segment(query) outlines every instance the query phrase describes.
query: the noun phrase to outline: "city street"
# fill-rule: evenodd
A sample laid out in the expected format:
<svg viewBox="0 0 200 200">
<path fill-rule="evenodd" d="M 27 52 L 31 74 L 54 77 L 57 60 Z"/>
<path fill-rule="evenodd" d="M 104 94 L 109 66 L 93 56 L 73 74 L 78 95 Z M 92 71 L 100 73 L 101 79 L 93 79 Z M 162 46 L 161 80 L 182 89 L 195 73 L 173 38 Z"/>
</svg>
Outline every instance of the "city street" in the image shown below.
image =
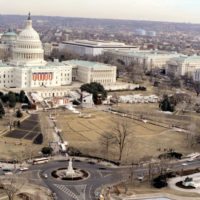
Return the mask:
<svg viewBox="0 0 200 200">
<path fill-rule="evenodd" d="M 90 174 L 88 178 L 84 180 L 80 181 L 67 181 L 59 180 L 51 176 L 52 171 L 61 168 L 67 168 L 68 164 L 67 160 L 59 160 L 57 161 L 53 161 L 46 164 L 40 165 L 30 166 L 32 167 L 28 170 L 33 172 L 31 181 L 35 184 L 41 183 L 40 180 L 41 178 L 43 181 L 42 185 L 47 187 L 54 193 L 56 193 L 58 200 L 66 200 L 66 198 L 69 200 L 94 200 L 97 193 L 103 186 L 115 183 L 123 179 L 127 178 L 128 174 L 125 173 L 125 176 L 121 176 L 118 172 L 121 172 L 114 168 L 110 168 L 97 164 L 93 162 L 84 162 L 79 160 L 75 160 L 72 167 L 82 169 L 86 171 Z M 44 175 L 48 175 L 46 179 Z"/>
<path fill-rule="evenodd" d="M 32 183 L 36 184 L 40 184 L 44 186 L 49 188 L 52 192 L 56 194 L 59 200 L 65 200 L 66 198 L 69 200 L 93 200 L 96 198 L 95 195 L 102 187 L 107 185 L 116 183 L 126 179 L 130 176 L 130 171 L 131 173 L 130 167 L 117 167 L 113 168 L 107 167 L 91 161 L 82 161 L 77 159 L 73 163 L 73 167 L 85 170 L 85 171 L 89 172 L 90 176 L 86 179 L 82 181 L 67 181 L 59 180 L 51 176 L 52 171 L 61 168 L 67 168 L 69 162 L 65 159 L 61 160 L 51 161 L 46 164 L 38 165 L 34 165 L 29 168 L 29 172 L 33 172 L 32 175 Z M 171 166 L 171 170 L 191 169 L 195 168 L 200 167 L 200 159 L 197 159 L 191 162 L 184 162 L 182 161 L 178 162 L 174 162 Z M 147 165 L 143 167 L 135 167 L 135 174 L 147 174 L 148 169 Z M 47 178 L 45 178 L 44 174 L 47 174 Z M 26 173 L 25 171 L 21 173 Z"/>
</svg>

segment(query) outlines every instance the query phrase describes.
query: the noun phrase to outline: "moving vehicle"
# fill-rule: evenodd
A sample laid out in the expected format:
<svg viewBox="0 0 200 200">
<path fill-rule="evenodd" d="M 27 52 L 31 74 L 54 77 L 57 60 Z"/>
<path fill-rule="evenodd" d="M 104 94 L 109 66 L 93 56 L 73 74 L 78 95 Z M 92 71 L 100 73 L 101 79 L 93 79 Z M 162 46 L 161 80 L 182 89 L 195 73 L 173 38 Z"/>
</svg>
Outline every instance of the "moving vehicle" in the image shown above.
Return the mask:
<svg viewBox="0 0 200 200">
<path fill-rule="evenodd" d="M 29 169 L 26 167 L 22 167 L 21 166 L 20 171 L 25 171 Z"/>
<path fill-rule="evenodd" d="M 187 163 L 182 163 L 182 166 L 187 166 Z"/>
<path fill-rule="evenodd" d="M 46 174 L 43 175 L 44 178 L 48 178 L 48 175 Z"/>
<path fill-rule="evenodd" d="M 47 163 L 49 160 L 48 158 L 44 157 L 42 158 L 34 159 L 33 162 L 34 165 L 39 164 Z"/>
<path fill-rule="evenodd" d="M 2 172 L 11 172 L 11 169 L 5 168 L 1 169 L 4 171 Z"/>
</svg>

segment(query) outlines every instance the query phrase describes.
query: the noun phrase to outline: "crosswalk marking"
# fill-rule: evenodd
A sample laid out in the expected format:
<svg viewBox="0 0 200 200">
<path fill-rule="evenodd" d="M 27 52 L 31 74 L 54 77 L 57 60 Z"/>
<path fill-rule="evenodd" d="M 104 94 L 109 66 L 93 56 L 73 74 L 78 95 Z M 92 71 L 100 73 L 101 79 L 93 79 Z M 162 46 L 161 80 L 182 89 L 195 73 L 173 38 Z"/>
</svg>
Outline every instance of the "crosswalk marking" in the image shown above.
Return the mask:
<svg viewBox="0 0 200 200">
<path fill-rule="evenodd" d="M 85 200 L 85 193 L 86 185 L 77 185 L 75 186 L 55 184 L 53 185 L 58 188 L 58 189 L 62 191 L 70 197 L 74 199 L 72 200 Z M 78 194 L 77 195 L 68 188 L 74 188 L 75 190 L 75 192 L 76 190 Z"/>
</svg>

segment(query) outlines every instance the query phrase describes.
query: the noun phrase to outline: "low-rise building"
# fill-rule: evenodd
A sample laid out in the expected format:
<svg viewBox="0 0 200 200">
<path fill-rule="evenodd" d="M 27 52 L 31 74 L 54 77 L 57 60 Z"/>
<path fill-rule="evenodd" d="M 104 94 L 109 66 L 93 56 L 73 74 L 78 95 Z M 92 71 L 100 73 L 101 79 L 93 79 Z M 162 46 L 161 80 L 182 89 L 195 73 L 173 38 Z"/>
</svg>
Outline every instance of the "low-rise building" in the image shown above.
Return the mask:
<svg viewBox="0 0 200 200">
<path fill-rule="evenodd" d="M 107 65 L 103 63 L 99 63 L 87 61 L 79 60 L 69 60 L 71 61 L 66 61 L 62 63 L 67 64 L 70 66 L 72 66 L 73 76 L 72 80 L 77 80 L 81 82 L 86 83 L 97 82 L 102 84 L 103 85 L 115 84 L 116 82 L 116 66 Z"/>
<path fill-rule="evenodd" d="M 191 56 L 189 57 L 185 56 L 183 57 L 178 57 L 170 59 L 167 63 L 166 73 L 169 75 L 176 76 L 182 76 L 187 75 L 191 77 L 193 77 L 195 72 L 195 70 L 200 69 L 200 56 Z"/>
<path fill-rule="evenodd" d="M 198 81 L 199 83 L 200 79 L 200 69 L 197 69 L 194 71 L 193 78 L 194 81 Z"/>
<path fill-rule="evenodd" d="M 94 105 L 93 99 L 93 95 L 85 91 L 84 90 L 81 94 L 81 103 L 82 107 L 87 108 L 92 108 Z"/>
<path fill-rule="evenodd" d="M 74 52 L 79 55 L 81 56 L 86 55 L 90 55 L 95 56 L 103 54 L 104 51 L 110 49 L 124 49 L 129 50 L 138 48 L 134 46 L 130 46 L 123 44 L 125 43 L 114 42 L 96 41 L 80 40 L 76 40 L 74 41 L 65 41 L 59 44 L 59 50 L 60 52 L 65 51 L 69 51 Z"/>
<path fill-rule="evenodd" d="M 0 63 L 0 88 L 34 88 L 43 86 L 46 87 L 62 86 L 66 85 L 70 85 L 72 81 L 72 67 L 64 64 L 55 62 L 51 62 L 43 66 L 22 66 L 18 67 L 14 66 L 4 63 Z"/>
<path fill-rule="evenodd" d="M 136 64 L 148 70 L 157 69 L 165 69 L 167 61 L 174 57 L 179 57 L 180 55 L 181 54 L 158 51 L 124 51 L 116 50 L 118 51 L 111 50 L 107 51 L 104 53 L 115 58 L 121 60 L 128 66 L 132 64 Z"/>
<path fill-rule="evenodd" d="M 8 29 L 8 31 L 2 34 L 1 38 L 0 39 L 0 60 L 7 60 L 11 59 L 12 55 L 12 51 L 15 43 L 17 39 L 17 34 L 10 29 Z"/>
</svg>

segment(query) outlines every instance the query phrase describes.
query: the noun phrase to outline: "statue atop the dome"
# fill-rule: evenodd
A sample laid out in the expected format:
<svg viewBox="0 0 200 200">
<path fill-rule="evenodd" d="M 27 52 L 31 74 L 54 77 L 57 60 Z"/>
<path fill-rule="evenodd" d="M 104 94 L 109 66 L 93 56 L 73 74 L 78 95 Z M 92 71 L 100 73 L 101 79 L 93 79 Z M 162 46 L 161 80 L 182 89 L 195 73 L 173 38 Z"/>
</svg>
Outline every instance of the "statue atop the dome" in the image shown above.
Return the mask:
<svg viewBox="0 0 200 200">
<path fill-rule="evenodd" d="M 28 20 L 31 20 L 31 13 L 29 12 L 28 16 Z"/>
</svg>

